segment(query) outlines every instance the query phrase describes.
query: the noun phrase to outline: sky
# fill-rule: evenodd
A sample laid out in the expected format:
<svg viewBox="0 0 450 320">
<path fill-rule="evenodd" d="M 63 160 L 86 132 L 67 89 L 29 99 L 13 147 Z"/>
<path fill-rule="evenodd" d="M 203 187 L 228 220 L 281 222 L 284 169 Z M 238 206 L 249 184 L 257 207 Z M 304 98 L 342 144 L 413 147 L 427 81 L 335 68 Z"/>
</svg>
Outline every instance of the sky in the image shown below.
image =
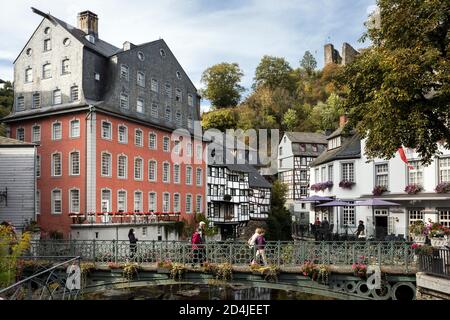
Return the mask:
<svg viewBox="0 0 450 320">
<path fill-rule="evenodd" d="M 326 43 L 333 43 L 336 49 L 341 50 L 343 42 L 347 42 L 357 49 L 366 47 L 368 44 L 357 42 L 365 30 L 364 23 L 374 7 L 376 0 L 196 0 L 57 0 L 15 0 L 2 3 L 0 13 L 0 79 L 13 80 L 13 62 L 41 21 L 41 17 L 33 13 L 30 8 L 34 7 L 44 12 L 48 12 L 71 25 L 77 26 L 77 13 L 86 10 L 94 11 L 99 17 L 99 37 L 120 48 L 126 40 L 138 45 L 161 38 L 164 39 L 197 88 L 201 89 L 203 85 L 200 81 L 202 72 L 212 65 L 223 62 L 237 62 L 245 74 L 241 84 L 248 90 L 244 95 L 249 94 L 256 67 L 264 55 L 283 57 L 295 68 L 299 66 L 299 62 L 307 49 L 315 56 L 319 68 L 323 67 L 323 48 Z M 210 103 L 206 99 L 202 103 L 202 110 L 208 110 Z"/>
</svg>

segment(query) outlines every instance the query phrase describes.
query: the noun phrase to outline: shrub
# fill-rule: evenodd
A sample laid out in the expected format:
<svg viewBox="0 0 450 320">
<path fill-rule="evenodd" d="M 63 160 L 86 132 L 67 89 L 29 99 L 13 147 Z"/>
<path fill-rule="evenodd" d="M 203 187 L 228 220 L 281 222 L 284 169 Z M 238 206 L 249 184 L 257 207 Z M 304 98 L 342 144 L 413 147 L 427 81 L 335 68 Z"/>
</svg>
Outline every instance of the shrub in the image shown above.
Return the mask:
<svg viewBox="0 0 450 320">
<path fill-rule="evenodd" d="M 355 184 L 355 182 L 344 180 L 343 180 L 339 183 L 339 187 L 340 187 L 344 189 L 352 189 L 352 188 Z"/>
</svg>

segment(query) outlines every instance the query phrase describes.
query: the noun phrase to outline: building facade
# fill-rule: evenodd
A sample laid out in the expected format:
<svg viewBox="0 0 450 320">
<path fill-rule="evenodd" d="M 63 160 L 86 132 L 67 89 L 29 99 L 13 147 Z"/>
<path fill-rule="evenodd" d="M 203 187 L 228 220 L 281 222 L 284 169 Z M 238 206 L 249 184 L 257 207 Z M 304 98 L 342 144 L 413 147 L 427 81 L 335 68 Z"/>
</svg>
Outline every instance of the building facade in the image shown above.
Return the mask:
<svg viewBox="0 0 450 320">
<path fill-rule="evenodd" d="M 311 210 L 310 220 L 312 224 L 317 216 L 322 220 L 325 216 L 334 226 L 334 232 L 350 234 L 354 233 L 360 220 L 364 222 L 368 235 L 378 239 L 384 239 L 388 236 L 394 235 L 406 238 L 409 234 L 409 225 L 417 220 L 439 222 L 448 227 L 450 223 L 450 195 L 446 193 L 439 193 L 435 190 L 438 184 L 450 182 L 450 151 L 442 147 L 438 150 L 443 154 L 436 157 L 429 166 L 424 166 L 421 162 L 420 156 L 412 149 L 406 149 L 406 156 L 411 168 L 401 159 L 398 153 L 391 160 L 377 159 L 368 159 L 364 152 L 366 142 L 353 132 L 346 134 L 342 127 L 328 137 L 328 149 L 311 163 L 311 176 L 313 183 L 317 186 L 316 191 L 312 190 L 311 194 L 329 197 L 351 202 L 376 198 L 396 203 L 401 206 L 389 207 L 369 207 L 353 206 L 320 210 Z M 417 186 L 418 193 L 408 192 L 407 186 Z M 379 195 L 379 190 L 386 190 Z"/>
<path fill-rule="evenodd" d="M 256 153 L 238 140 L 236 142 L 234 138 L 227 140 L 224 144 L 215 142 L 208 145 L 207 198 L 207 217 L 219 230 L 219 239 L 224 240 L 238 237 L 246 232 L 245 228 L 250 221 L 263 221 L 267 220 L 270 209 L 271 189 L 271 185 L 259 172 L 252 163 L 253 157 L 256 161 Z M 228 143 L 232 140 L 232 144 Z"/>
<path fill-rule="evenodd" d="M 307 225 L 309 221 L 309 204 L 301 201 L 303 199 L 309 196 L 310 178 L 310 163 L 320 155 L 326 148 L 326 142 L 325 135 L 320 133 L 296 132 L 286 132 L 282 138 L 278 148 L 278 173 L 280 181 L 287 185 L 288 191 L 286 199 L 286 203 L 293 216 L 293 221 L 300 225 Z"/>
<path fill-rule="evenodd" d="M 73 220 L 69 214 L 116 213 L 130 212 L 179 213 L 181 219 L 191 219 L 195 212 L 204 212 L 205 206 L 206 165 L 202 158 L 204 145 L 202 138 L 192 138 L 195 123 L 200 120 L 200 98 L 195 87 L 163 39 L 136 46 L 126 41 L 121 49 L 99 39 L 98 16 L 88 11 L 78 14 L 78 29 L 52 16 L 33 9 L 33 11 L 44 18 L 14 63 L 15 77 L 14 82 L 15 100 L 13 112 L 2 121 L 7 124 L 10 136 L 19 140 L 37 143 L 37 189 L 41 197 L 38 221 L 44 231 L 60 231 L 68 238 Z M 186 137 L 172 134 L 175 129 L 183 129 Z M 104 221 L 98 217 L 95 223 Z"/>
<path fill-rule="evenodd" d="M 0 223 L 5 222 L 12 224 L 17 231 L 21 232 L 28 223 L 35 221 L 39 206 L 40 194 L 36 192 L 35 162 L 36 148 L 34 144 L 3 137 L 0 137 Z"/>
</svg>

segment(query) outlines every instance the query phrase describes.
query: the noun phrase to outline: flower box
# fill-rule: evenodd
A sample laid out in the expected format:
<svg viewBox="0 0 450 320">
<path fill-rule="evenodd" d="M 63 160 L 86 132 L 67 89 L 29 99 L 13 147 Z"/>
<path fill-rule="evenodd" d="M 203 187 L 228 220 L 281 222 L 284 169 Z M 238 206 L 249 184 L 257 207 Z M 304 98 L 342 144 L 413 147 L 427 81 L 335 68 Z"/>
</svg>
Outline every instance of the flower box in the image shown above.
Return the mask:
<svg viewBox="0 0 450 320">
<path fill-rule="evenodd" d="M 415 184 L 411 184 L 406 186 L 404 191 L 409 194 L 412 195 L 416 194 L 424 189 L 423 188 L 423 187 L 419 185 Z"/>
<path fill-rule="evenodd" d="M 445 246 L 450 245 L 450 241 L 448 239 L 444 238 L 441 238 L 434 237 L 430 238 L 431 242 L 431 246 L 436 247 L 441 247 Z"/>
<path fill-rule="evenodd" d="M 372 194 L 375 196 L 381 196 L 383 193 L 388 191 L 386 187 L 384 186 L 377 186 L 373 189 Z"/>
<path fill-rule="evenodd" d="M 333 182 L 331 181 L 326 181 L 328 182 L 324 182 L 313 184 L 310 188 L 310 189 L 316 191 L 316 192 L 320 191 L 324 191 L 326 189 L 331 189 L 333 186 Z"/>
<path fill-rule="evenodd" d="M 450 183 L 446 182 L 445 182 L 438 184 L 435 189 L 436 193 L 449 193 L 450 191 Z"/>
<path fill-rule="evenodd" d="M 344 189 L 352 189 L 352 188 L 355 184 L 355 182 L 343 180 L 339 183 L 339 187 L 343 188 Z"/>
<path fill-rule="evenodd" d="M 414 243 L 421 244 L 425 244 L 426 240 L 426 236 L 424 235 L 415 235 L 413 234 L 411 235 L 414 242 Z"/>
</svg>

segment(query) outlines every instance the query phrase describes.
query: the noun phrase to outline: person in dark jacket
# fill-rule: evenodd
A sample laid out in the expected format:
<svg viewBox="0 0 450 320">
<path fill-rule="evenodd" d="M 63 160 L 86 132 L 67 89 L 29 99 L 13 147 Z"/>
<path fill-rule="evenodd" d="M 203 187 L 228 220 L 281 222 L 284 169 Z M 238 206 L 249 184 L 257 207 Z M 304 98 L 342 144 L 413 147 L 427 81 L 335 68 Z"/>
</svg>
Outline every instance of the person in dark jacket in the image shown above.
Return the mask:
<svg viewBox="0 0 450 320">
<path fill-rule="evenodd" d="M 359 239 L 365 238 L 365 229 L 364 222 L 361 220 L 360 219 L 356 234 L 357 238 L 361 238 Z"/>
<path fill-rule="evenodd" d="M 265 234 L 265 230 L 263 229 L 261 229 L 261 233 L 260 234 L 256 239 L 255 243 L 257 251 L 256 255 L 256 259 L 257 261 L 261 259 L 264 266 L 268 265 L 267 264 L 267 260 L 265 254 L 265 249 L 266 241 L 264 236 Z"/>
<path fill-rule="evenodd" d="M 128 235 L 128 236 L 130 243 L 130 257 L 133 258 L 134 258 L 135 255 L 137 250 L 137 243 L 138 239 L 135 236 L 135 234 L 134 229 L 130 229 Z"/>
</svg>

